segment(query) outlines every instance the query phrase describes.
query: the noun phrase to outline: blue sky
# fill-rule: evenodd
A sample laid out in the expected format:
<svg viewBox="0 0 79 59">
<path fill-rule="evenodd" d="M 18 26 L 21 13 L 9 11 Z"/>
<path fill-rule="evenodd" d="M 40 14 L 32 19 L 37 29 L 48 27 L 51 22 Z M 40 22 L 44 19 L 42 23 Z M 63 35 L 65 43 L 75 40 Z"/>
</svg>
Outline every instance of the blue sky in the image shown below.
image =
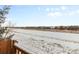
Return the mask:
<svg viewBox="0 0 79 59">
<path fill-rule="evenodd" d="M 7 17 L 8 21 L 11 21 L 14 25 L 19 26 L 57 26 L 66 25 L 64 26 L 69 25 L 79 25 L 79 6 L 75 5 L 76 6 L 72 5 L 71 6 L 65 5 L 12 5 L 10 11 L 8 15 L 8 19 Z"/>
</svg>

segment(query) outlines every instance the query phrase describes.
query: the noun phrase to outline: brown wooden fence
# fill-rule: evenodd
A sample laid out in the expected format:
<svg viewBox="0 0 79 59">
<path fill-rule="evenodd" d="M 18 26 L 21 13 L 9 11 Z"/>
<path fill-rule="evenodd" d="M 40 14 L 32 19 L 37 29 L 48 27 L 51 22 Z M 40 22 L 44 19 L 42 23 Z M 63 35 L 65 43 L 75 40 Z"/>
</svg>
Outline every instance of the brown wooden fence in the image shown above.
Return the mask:
<svg viewBox="0 0 79 59">
<path fill-rule="evenodd" d="M 15 45 L 14 46 L 14 54 L 29 54 L 29 52 L 27 52 L 19 47 Z"/>
<path fill-rule="evenodd" d="M 15 40 L 7 39 L 1 39 L 0 42 L 0 54 L 30 54 L 19 47 L 15 45 Z"/>
</svg>

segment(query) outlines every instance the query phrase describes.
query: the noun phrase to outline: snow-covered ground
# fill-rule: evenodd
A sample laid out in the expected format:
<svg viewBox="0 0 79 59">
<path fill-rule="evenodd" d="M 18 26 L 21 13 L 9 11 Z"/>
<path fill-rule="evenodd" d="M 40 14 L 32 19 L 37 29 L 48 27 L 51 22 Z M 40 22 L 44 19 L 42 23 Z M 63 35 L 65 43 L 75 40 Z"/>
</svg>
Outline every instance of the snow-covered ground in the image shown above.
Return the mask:
<svg viewBox="0 0 79 59">
<path fill-rule="evenodd" d="M 13 39 L 18 41 L 19 42 L 15 44 L 26 51 L 30 52 L 28 53 L 41 54 L 59 54 L 63 53 L 64 54 L 69 53 L 73 54 L 71 53 L 79 53 L 79 34 L 66 33 L 56 32 L 42 31 L 34 30 L 30 30 L 16 29 L 12 29 L 12 30 L 15 34 L 13 38 Z"/>
</svg>

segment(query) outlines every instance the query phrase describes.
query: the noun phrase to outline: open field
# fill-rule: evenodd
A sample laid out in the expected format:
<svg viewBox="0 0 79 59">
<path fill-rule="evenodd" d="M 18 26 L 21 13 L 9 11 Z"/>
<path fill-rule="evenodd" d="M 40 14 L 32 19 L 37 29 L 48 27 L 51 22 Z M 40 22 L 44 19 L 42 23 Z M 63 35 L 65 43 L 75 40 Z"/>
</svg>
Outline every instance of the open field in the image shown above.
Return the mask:
<svg viewBox="0 0 79 59">
<path fill-rule="evenodd" d="M 79 53 L 79 34 L 67 33 L 55 32 L 45 31 L 31 30 L 17 29 L 12 29 L 12 32 L 16 33 L 15 34 L 13 38 L 14 39 L 18 41 L 19 42 L 15 44 L 26 51 L 28 51 L 30 53 L 39 54 L 43 53 L 44 54 L 58 54 L 65 53 L 63 54 L 67 53 L 65 54 Z"/>
</svg>

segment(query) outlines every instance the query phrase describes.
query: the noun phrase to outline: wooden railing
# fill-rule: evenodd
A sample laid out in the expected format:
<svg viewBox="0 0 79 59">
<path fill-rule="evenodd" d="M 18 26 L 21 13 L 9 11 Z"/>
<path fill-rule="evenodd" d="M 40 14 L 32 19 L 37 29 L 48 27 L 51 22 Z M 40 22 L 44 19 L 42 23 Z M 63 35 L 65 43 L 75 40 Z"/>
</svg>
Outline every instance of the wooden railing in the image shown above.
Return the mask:
<svg viewBox="0 0 79 59">
<path fill-rule="evenodd" d="M 14 46 L 14 54 L 29 54 L 29 52 L 27 52 L 21 48 L 15 45 Z"/>
<path fill-rule="evenodd" d="M 16 41 L 16 40 L 5 39 L 1 39 L 0 42 L 0 54 L 29 54 L 29 53 L 22 49 L 22 48 L 15 45 Z"/>
</svg>

